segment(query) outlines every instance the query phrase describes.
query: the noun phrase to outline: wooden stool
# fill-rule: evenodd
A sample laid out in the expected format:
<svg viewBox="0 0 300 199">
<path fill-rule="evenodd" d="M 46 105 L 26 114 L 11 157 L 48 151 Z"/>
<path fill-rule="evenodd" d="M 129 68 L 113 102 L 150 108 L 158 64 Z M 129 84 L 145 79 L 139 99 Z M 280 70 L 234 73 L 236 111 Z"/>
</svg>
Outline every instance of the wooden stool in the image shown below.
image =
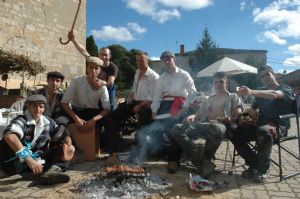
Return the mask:
<svg viewBox="0 0 300 199">
<path fill-rule="evenodd" d="M 85 160 L 95 160 L 100 154 L 100 137 L 99 133 L 96 133 L 96 129 L 94 128 L 93 130 L 86 132 L 79 132 L 75 124 L 73 123 L 72 123 L 68 125 L 68 128 L 70 132 L 70 134 L 74 141 L 76 145 L 79 149 L 83 151 L 85 158 Z"/>
</svg>

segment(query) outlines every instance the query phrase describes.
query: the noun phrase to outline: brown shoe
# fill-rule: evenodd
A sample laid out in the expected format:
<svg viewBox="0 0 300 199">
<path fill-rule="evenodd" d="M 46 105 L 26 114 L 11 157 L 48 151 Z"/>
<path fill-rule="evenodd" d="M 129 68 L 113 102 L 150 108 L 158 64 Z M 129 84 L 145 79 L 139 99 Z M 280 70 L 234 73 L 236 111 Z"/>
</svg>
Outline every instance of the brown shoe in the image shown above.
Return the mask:
<svg viewBox="0 0 300 199">
<path fill-rule="evenodd" d="M 178 164 L 178 163 L 174 161 L 170 161 L 170 163 L 169 161 L 167 167 L 168 173 L 173 174 L 175 174 L 177 170 L 179 165 Z"/>
<path fill-rule="evenodd" d="M 112 165 L 120 165 L 121 163 L 121 162 L 118 156 L 118 153 L 111 153 L 108 158 L 106 162 L 107 164 Z"/>
</svg>

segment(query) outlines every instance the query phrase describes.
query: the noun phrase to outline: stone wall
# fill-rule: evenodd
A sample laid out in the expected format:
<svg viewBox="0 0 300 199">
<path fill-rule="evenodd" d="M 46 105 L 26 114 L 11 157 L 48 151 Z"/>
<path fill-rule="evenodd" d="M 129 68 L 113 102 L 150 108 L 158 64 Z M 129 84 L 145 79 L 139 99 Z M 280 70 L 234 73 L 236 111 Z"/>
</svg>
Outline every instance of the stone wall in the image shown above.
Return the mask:
<svg viewBox="0 0 300 199">
<path fill-rule="evenodd" d="M 61 36 L 63 41 L 67 41 L 67 34 L 71 27 L 79 1 L 77 0 L 0 0 L 0 46 L 5 50 L 12 50 L 18 53 L 29 56 L 31 59 L 39 61 L 46 66 L 47 71 L 57 70 L 65 74 L 67 81 L 75 76 L 80 75 L 85 73 L 85 62 L 84 57 L 79 54 L 75 49 L 72 43 L 65 45 L 60 44 L 59 39 Z M 77 40 L 85 46 L 86 28 L 86 1 L 82 0 L 82 2 L 74 29 L 74 32 Z M 45 74 L 39 75 L 36 79 L 45 80 Z"/>
</svg>

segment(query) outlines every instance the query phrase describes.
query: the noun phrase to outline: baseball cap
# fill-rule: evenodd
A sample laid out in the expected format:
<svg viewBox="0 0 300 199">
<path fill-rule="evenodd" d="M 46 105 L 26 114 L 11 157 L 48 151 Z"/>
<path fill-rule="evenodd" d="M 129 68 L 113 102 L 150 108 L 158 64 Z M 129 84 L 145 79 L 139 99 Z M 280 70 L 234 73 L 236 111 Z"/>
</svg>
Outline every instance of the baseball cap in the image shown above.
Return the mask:
<svg viewBox="0 0 300 199">
<path fill-rule="evenodd" d="M 171 57 L 175 58 L 174 52 L 173 54 L 171 51 L 165 51 L 161 54 L 160 59 L 163 59 L 165 57 Z"/>
</svg>

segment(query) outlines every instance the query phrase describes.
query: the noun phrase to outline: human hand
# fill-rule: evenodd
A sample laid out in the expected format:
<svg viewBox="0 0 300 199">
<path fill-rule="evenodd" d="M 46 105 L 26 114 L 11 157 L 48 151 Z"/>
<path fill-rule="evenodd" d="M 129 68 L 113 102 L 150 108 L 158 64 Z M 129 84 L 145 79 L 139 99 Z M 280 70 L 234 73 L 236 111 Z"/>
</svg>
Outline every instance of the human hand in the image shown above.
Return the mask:
<svg viewBox="0 0 300 199">
<path fill-rule="evenodd" d="M 236 93 L 239 95 L 243 95 L 241 96 L 246 95 L 250 96 L 252 91 L 251 89 L 245 86 L 240 86 L 242 87 L 239 87 Z"/>
<path fill-rule="evenodd" d="M 97 78 L 95 79 L 93 80 L 95 81 L 92 81 L 91 85 L 93 89 L 97 90 L 102 87 L 105 86 L 106 86 L 106 82 Z"/>
<path fill-rule="evenodd" d="M 185 121 L 190 122 L 194 122 L 195 120 L 195 115 L 190 115 L 186 117 Z"/>
<path fill-rule="evenodd" d="M 29 156 L 28 158 L 27 156 L 26 162 L 27 166 L 31 169 L 34 175 L 37 175 L 42 174 L 43 170 L 43 166 L 37 161 L 33 159 Z"/>
<path fill-rule="evenodd" d="M 141 107 L 138 103 L 138 105 L 134 106 L 132 110 L 134 113 L 138 113 L 141 109 Z"/>
<path fill-rule="evenodd" d="M 68 39 L 72 41 L 76 38 L 75 37 L 73 31 L 69 31 L 68 34 Z"/>
</svg>

